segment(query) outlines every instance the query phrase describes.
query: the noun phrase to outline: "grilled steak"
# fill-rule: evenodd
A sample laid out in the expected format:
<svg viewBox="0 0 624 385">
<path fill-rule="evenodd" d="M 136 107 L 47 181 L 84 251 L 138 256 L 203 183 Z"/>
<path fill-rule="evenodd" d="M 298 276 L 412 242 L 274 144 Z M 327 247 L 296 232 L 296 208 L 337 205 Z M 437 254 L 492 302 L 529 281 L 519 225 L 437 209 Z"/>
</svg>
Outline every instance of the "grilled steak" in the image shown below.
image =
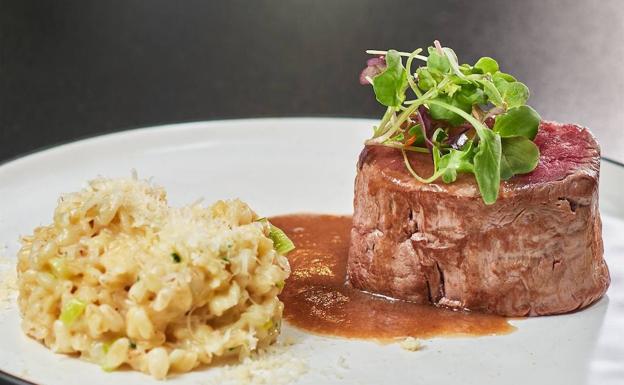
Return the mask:
<svg viewBox="0 0 624 385">
<path fill-rule="evenodd" d="M 456 182 L 424 184 L 418 182 L 407 172 L 399 149 L 368 145 L 361 153 L 355 185 L 354 214 L 348 265 L 349 281 L 357 288 L 405 300 L 488 312 L 509 316 L 530 316 L 563 313 L 586 307 L 604 294 L 610 282 L 608 270 L 604 260 L 598 204 L 599 147 L 589 130 L 575 125 L 542 122 L 535 141 L 541 152 L 538 166 L 532 173 L 518 176 L 502 183 L 497 203 L 487 206 L 483 203 L 472 175 L 459 175 Z M 409 155 L 414 169 L 422 176 L 432 175 L 432 163 L 428 155 L 414 153 Z"/>
</svg>

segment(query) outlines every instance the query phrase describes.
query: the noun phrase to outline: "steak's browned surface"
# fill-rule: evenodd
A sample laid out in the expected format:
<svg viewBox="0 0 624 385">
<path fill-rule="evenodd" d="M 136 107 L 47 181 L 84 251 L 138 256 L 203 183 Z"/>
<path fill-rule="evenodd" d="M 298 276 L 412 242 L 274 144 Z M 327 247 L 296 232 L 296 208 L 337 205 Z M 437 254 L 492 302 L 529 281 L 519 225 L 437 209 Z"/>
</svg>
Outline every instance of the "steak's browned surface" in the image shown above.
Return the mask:
<svg viewBox="0 0 624 385">
<path fill-rule="evenodd" d="M 355 185 L 354 212 L 348 268 L 350 282 L 357 288 L 415 302 L 458 307 L 510 316 L 541 315 L 569 312 L 589 305 L 604 294 L 610 282 L 607 266 L 604 262 L 598 201 L 599 147 L 589 130 L 577 126 L 543 121 L 535 141 L 541 150 L 540 163 L 533 172 L 502 183 L 498 201 L 487 207 L 479 195 L 476 183 L 471 175 L 460 175 L 455 183 L 420 184 L 406 171 L 400 151 L 385 147 L 366 147 L 361 154 Z M 428 155 L 410 154 L 411 163 L 418 173 L 425 176 L 431 175 L 432 165 Z"/>
</svg>

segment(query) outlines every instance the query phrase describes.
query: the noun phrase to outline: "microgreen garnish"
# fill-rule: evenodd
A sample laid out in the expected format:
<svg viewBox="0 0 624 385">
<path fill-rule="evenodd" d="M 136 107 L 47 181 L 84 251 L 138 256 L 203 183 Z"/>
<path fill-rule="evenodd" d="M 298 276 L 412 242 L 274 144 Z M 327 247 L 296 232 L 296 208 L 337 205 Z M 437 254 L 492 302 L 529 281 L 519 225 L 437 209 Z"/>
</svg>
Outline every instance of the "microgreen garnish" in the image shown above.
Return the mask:
<svg viewBox="0 0 624 385">
<path fill-rule="evenodd" d="M 180 263 L 182 259 L 180 255 L 176 252 L 172 252 L 174 253 L 171 253 L 171 257 L 174 263 Z"/>
<path fill-rule="evenodd" d="M 473 173 L 483 200 L 487 204 L 493 204 L 497 200 L 501 179 L 506 180 L 515 175 L 531 172 L 538 163 L 539 151 L 533 140 L 536 135 L 541 118 L 537 112 L 526 104 L 529 96 L 528 88 L 512 76 L 500 71 L 498 63 L 490 57 L 482 57 L 473 65 L 459 64 L 455 52 L 435 41 L 433 46 L 427 49 L 428 56 L 421 55 L 421 48 L 410 53 L 394 51 L 366 51 L 378 57 L 367 61 L 368 67 L 362 71 L 359 82 L 371 84 L 377 100 L 387 108 L 378 127 L 374 128 L 373 137 L 367 141 L 366 145 L 378 145 L 396 148 L 402 151 L 406 168 L 421 183 L 431 183 L 440 178 L 446 183 L 455 182 L 458 173 Z M 428 177 L 422 177 L 415 172 L 406 151 L 430 153 L 434 164 L 434 173 Z M 415 59 L 425 61 L 425 65 L 412 70 L 412 63 Z M 407 94 L 414 94 L 410 100 Z"/>
</svg>

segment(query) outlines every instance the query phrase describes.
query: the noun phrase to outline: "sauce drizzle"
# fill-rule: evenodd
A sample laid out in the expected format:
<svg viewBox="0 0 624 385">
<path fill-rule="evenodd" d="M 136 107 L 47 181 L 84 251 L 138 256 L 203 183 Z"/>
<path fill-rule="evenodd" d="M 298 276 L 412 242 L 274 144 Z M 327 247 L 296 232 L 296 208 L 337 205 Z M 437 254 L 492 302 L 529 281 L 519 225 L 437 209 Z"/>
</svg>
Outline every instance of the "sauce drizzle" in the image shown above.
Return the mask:
<svg viewBox="0 0 624 385">
<path fill-rule="evenodd" d="M 351 225 L 351 216 L 298 214 L 270 218 L 271 223 L 282 229 L 298 247 L 288 255 L 292 272 L 280 297 L 285 304 L 284 319 L 291 324 L 314 333 L 351 338 L 386 340 L 408 337 L 428 338 L 436 336 L 477 336 L 507 334 L 516 329 L 507 322 L 506 318 L 496 315 L 458 311 L 426 305 L 421 305 L 377 296 L 354 289 L 346 283 L 346 271 Z"/>
</svg>

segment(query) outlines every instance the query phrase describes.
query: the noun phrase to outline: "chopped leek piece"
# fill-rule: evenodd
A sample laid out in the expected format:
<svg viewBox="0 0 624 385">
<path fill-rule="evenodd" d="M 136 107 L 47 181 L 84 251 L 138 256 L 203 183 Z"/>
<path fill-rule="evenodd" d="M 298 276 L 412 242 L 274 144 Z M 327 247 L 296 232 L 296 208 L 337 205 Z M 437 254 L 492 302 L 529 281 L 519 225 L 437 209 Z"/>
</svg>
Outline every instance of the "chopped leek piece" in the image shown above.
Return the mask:
<svg viewBox="0 0 624 385">
<path fill-rule="evenodd" d="M 263 330 L 267 330 L 267 331 L 273 328 L 274 327 L 274 323 L 272 319 L 270 319 L 264 323 L 261 327 Z"/>
<path fill-rule="evenodd" d="M 68 268 L 67 263 L 65 259 L 60 257 L 55 257 L 57 258 L 53 258 L 49 261 L 52 271 L 53 275 L 57 278 L 64 279 L 70 278 L 72 275 L 71 271 Z"/>
<path fill-rule="evenodd" d="M 280 289 L 283 289 L 285 285 L 285 283 L 283 280 L 281 281 L 276 282 L 275 286 Z"/>
<path fill-rule="evenodd" d="M 261 218 L 256 221 L 265 223 L 264 222 L 268 223 L 270 228 L 268 236 L 273 242 L 274 248 L 278 253 L 282 254 L 286 254 L 291 251 L 295 249 L 295 245 L 282 230 L 277 227 L 273 225 L 265 218 Z"/>
<path fill-rule="evenodd" d="M 67 303 L 63 307 L 61 314 L 59 319 L 67 326 L 70 326 L 74 322 L 81 316 L 84 311 L 86 307 L 86 303 L 78 299 L 73 298 Z"/>
<path fill-rule="evenodd" d="M 291 251 L 295 249 L 295 245 L 287 236 L 282 230 L 270 224 L 271 228 L 269 235 L 269 237 L 273 240 L 275 249 L 278 253 L 282 254 L 286 254 Z"/>
</svg>

